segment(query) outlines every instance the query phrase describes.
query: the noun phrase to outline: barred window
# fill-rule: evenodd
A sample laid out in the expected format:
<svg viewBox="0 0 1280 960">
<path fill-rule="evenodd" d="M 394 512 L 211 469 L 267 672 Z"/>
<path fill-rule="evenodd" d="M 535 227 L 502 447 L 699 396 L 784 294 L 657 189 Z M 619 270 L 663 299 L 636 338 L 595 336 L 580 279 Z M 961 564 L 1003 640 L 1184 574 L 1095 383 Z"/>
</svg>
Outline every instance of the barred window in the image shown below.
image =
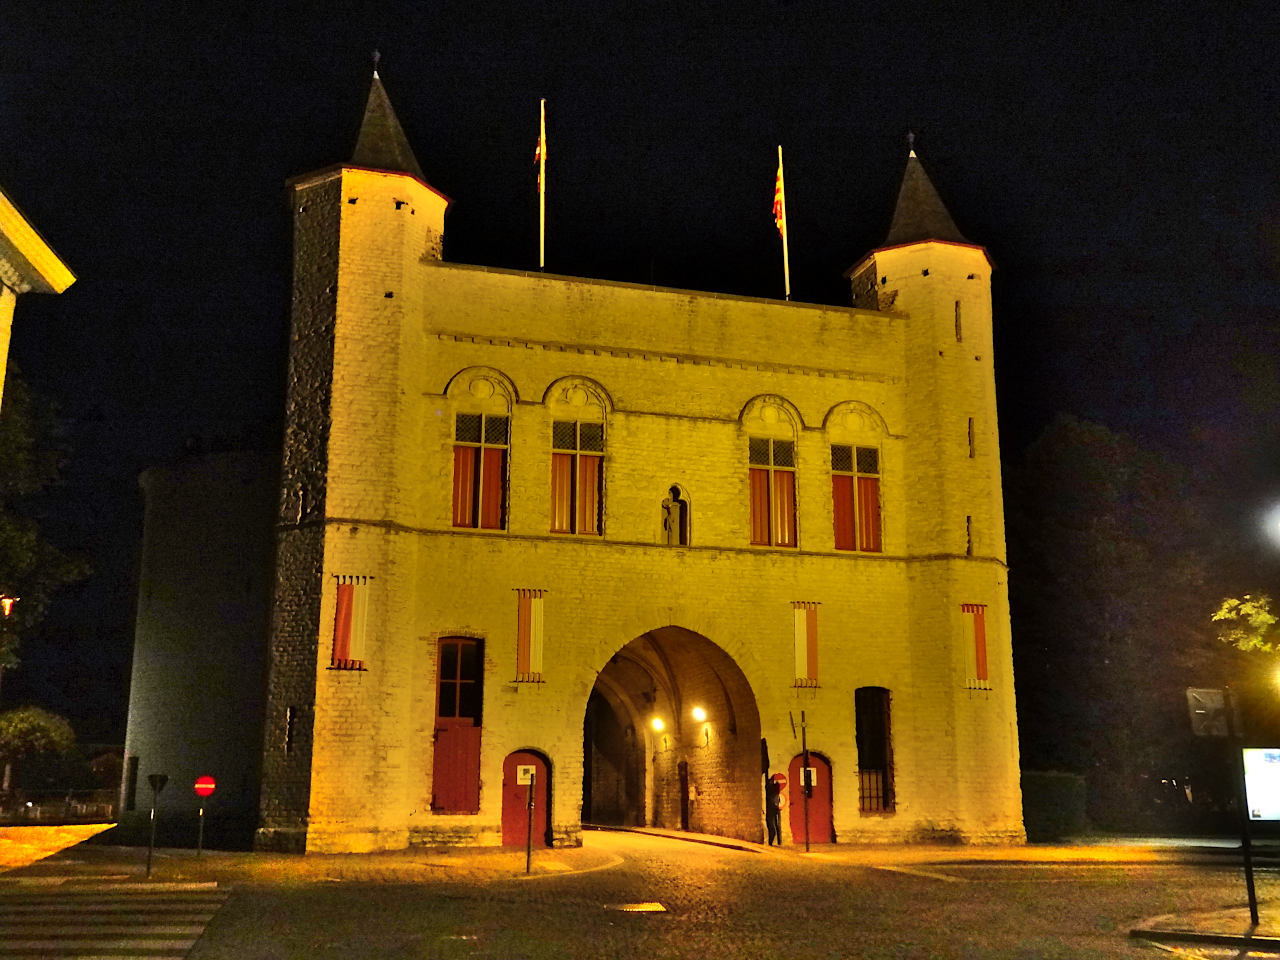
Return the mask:
<svg viewBox="0 0 1280 960">
<path fill-rule="evenodd" d="M 795 483 L 795 441 L 752 437 L 748 441 L 749 477 L 751 517 L 751 544 L 793 547 L 797 546 Z"/>
<path fill-rule="evenodd" d="M 508 416 L 466 413 L 458 413 L 455 423 L 454 471 L 452 522 L 454 527 L 477 527 L 485 529 L 505 529 L 510 422 Z"/>
<path fill-rule="evenodd" d="M 878 448 L 838 444 L 831 444 L 833 513 L 835 542 L 836 549 L 869 552 L 881 552 L 880 466 Z"/>
<path fill-rule="evenodd" d="M 599 422 L 564 421 L 556 420 L 552 426 L 551 532 L 600 535 L 602 531 L 604 424 Z"/>
<path fill-rule="evenodd" d="M 858 758 L 860 788 L 859 807 L 861 813 L 885 813 L 894 811 L 895 803 L 890 713 L 890 691 L 880 687 L 863 687 L 855 690 L 855 739 Z"/>
</svg>

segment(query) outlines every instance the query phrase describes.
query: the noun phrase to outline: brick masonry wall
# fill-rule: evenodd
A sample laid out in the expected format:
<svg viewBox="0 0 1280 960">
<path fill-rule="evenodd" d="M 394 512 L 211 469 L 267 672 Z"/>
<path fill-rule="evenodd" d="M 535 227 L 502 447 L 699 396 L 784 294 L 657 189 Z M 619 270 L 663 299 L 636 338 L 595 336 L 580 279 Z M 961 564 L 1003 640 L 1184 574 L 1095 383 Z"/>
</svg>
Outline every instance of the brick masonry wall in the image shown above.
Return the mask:
<svg viewBox="0 0 1280 960">
<path fill-rule="evenodd" d="M 362 850 L 425 842 L 499 842 L 501 762 L 514 749 L 536 749 L 552 759 L 553 829 L 558 842 L 576 842 L 580 824 L 584 712 L 596 677 L 613 655 L 649 631 L 674 625 L 709 640 L 738 668 L 778 770 L 798 751 L 790 717 L 806 710 L 811 748 L 833 763 L 835 832 L 842 841 L 952 835 L 974 840 L 1019 838 L 1021 829 L 990 343 L 989 276 L 976 268 L 970 248 L 930 250 L 928 276 L 909 258 L 894 265 L 897 314 L 734 298 L 441 264 L 429 257 L 433 226 L 383 202 L 407 177 L 354 182 L 345 172 L 345 191 L 359 190 L 358 205 L 325 195 L 342 216 L 321 576 L 302 578 L 320 589 L 316 619 L 302 618 L 297 635 L 311 631 L 315 724 L 307 825 L 309 850 Z M 484 639 L 485 678 L 479 815 L 431 814 L 436 642 L 451 634 Z M 667 749 L 645 743 L 652 816 L 678 816 L 670 784 L 680 758 L 690 763 L 692 826 L 739 833 L 761 823 L 758 739 L 743 737 L 708 766 L 709 745 L 730 743 L 712 720 L 700 755 L 695 730 Z M 513 397 L 507 532 L 451 529 L 452 417 L 479 402 L 468 387 L 479 375 Z M 604 537 L 552 535 L 548 517 L 551 420 L 578 416 L 562 388 L 576 383 L 605 406 Z M 746 441 L 762 396 L 795 421 L 799 550 L 749 546 Z M 838 554 L 833 549 L 828 447 L 836 436 L 881 448 L 884 555 Z M 891 689 L 898 807 L 892 816 L 858 814 L 852 692 L 868 684 Z M 333 574 L 374 576 L 366 672 L 328 670 L 328 638 L 334 614 Z M 515 683 L 516 588 L 546 589 L 545 683 Z M 967 690 L 959 604 L 988 603 L 991 691 Z M 820 687 L 793 687 L 792 602 L 818 602 Z M 692 510 L 692 546 L 662 546 L 661 502 L 674 482 L 687 491 Z M 957 345 L 951 326 L 954 299 L 965 301 L 966 338 Z M 969 458 L 966 419 L 973 410 L 978 456 Z M 975 518 L 974 549 L 967 551 L 963 517 Z M 429 210 L 429 198 L 410 195 L 409 209 Z M 729 792 L 731 774 L 754 782 Z"/>
<path fill-rule="evenodd" d="M 260 823 L 255 844 L 264 849 L 304 850 L 309 804 L 323 543 L 339 249 L 342 187 L 340 176 L 330 175 L 294 184 L 289 198 L 294 217 L 291 337 L 279 514 L 277 521 L 277 568 L 268 651 L 268 688 L 264 720 Z"/>
</svg>

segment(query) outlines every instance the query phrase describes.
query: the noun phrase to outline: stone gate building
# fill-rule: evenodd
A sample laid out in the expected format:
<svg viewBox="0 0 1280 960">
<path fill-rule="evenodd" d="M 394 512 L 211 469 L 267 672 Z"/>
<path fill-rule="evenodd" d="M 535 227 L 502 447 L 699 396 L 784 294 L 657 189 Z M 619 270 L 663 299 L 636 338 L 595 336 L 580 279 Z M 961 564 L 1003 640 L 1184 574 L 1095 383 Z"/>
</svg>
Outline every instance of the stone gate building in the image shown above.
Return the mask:
<svg viewBox="0 0 1280 960">
<path fill-rule="evenodd" d="M 941 838 L 1020 841 L 1022 831 L 993 369 L 989 256 L 960 234 L 912 153 L 887 240 L 850 269 L 853 307 L 821 306 L 455 264 L 441 260 L 446 199 L 427 183 L 376 76 L 352 161 L 291 181 L 294 248 L 292 343 L 262 768 L 260 847 L 362 852 L 425 843 L 523 843 L 529 775 L 535 796 L 535 843 L 576 844 L 584 822 L 652 825 L 761 840 L 765 774 L 789 775 L 783 834 L 825 843 Z M 810 797 L 801 789 L 803 741 L 809 752 Z"/>
</svg>

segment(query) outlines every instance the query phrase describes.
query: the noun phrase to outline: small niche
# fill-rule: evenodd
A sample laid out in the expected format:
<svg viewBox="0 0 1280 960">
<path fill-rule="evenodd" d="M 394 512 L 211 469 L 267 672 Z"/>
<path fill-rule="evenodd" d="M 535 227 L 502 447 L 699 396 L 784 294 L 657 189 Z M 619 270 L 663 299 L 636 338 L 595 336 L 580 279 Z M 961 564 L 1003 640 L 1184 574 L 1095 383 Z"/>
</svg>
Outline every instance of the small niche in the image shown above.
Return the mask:
<svg viewBox="0 0 1280 960">
<path fill-rule="evenodd" d="M 690 512 L 688 499 L 683 490 L 678 484 L 671 484 L 668 495 L 662 502 L 661 506 L 664 541 L 667 545 L 678 546 L 685 546 L 689 544 L 690 524 Z"/>
</svg>

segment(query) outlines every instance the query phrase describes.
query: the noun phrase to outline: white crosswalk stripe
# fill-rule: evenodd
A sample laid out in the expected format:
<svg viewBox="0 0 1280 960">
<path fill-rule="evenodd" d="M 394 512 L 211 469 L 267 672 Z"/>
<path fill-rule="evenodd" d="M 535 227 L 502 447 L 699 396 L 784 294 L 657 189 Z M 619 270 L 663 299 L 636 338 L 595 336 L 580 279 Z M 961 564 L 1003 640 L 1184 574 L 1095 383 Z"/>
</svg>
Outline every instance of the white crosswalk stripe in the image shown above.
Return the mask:
<svg viewBox="0 0 1280 960">
<path fill-rule="evenodd" d="M 178 960 L 183 959 L 227 898 L 228 892 L 215 889 L 117 890 L 99 888 L 80 891 L 64 887 L 27 892 L 6 892 L 0 896 L 0 960 L 33 960 L 38 957 L 53 960 L 126 960 Z"/>
</svg>

